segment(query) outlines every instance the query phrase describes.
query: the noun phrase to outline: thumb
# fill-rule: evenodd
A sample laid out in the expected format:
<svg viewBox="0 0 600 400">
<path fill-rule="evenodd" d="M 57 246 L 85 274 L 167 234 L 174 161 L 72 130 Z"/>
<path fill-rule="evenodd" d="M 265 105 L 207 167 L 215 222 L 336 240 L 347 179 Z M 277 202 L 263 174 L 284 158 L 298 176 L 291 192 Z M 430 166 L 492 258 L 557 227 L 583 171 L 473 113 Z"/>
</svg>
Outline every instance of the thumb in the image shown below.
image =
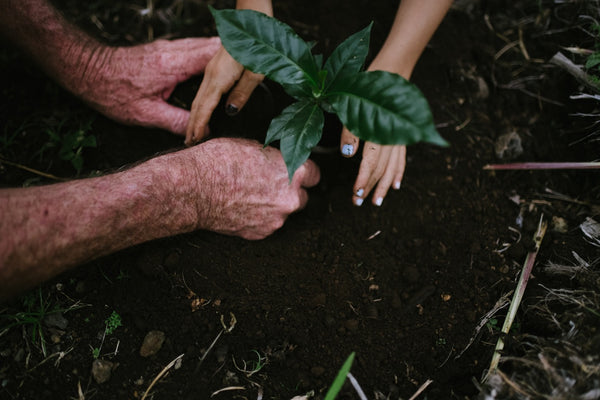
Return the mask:
<svg viewBox="0 0 600 400">
<path fill-rule="evenodd" d="M 307 160 L 295 173 L 292 180 L 292 184 L 300 187 L 309 188 L 317 185 L 320 180 L 320 170 L 316 163 L 311 160 Z"/>
<path fill-rule="evenodd" d="M 345 126 L 342 131 L 340 143 L 340 150 L 343 156 L 347 157 L 351 157 L 355 155 L 358 149 L 359 145 L 359 138 L 353 135 Z"/>
<path fill-rule="evenodd" d="M 142 110 L 138 117 L 143 120 L 143 125 L 163 129 L 178 135 L 185 135 L 190 114 L 189 111 L 183 109 L 169 104 L 164 101 L 156 99 L 157 100 L 149 100 L 141 106 Z"/>
</svg>

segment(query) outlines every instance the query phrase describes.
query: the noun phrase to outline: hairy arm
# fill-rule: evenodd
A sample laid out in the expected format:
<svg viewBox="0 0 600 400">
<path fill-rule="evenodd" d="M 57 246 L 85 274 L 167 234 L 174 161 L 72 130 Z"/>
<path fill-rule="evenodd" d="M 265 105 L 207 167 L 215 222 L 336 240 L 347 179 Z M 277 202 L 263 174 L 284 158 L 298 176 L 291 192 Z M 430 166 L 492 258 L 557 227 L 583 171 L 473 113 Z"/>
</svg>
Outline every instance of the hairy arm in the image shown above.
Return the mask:
<svg viewBox="0 0 600 400">
<path fill-rule="evenodd" d="M 184 134 L 189 120 L 189 111 L 172 105 L 166 101 L 178 83 L 202 72 L 221 45 L 219 38 L 189 38 L 170 41 L 162 40 L 130 47 L 111 47 L 97 41 L 71 24 L 45 0 L 0 0 L 0 33 L 21 47 L 48 75 L 99 112 L 121 123 L 161 128 L 177 134 Z"/>
<path fill-rule="evenodd" d="M 0 283 L 0 299 L 9 297 L 16 292 L 52 277 L 71 267 L 91 259 L 149 240 L 192 230 L 198 220 L 197 211 L 193 206 L 197 200 L 190 198 L 185 170 L 179 167 L 181 160 L 171 160 L 173 156 L 163 156 L 127 171 L 101 177 L 39 187 L 0 190 Z M 203 187 L 210 188 L 208 181 Z"/>
<path fill-rule="evenodd" d="M 88 89 L 84 83 L 94 78 L 85 75 L 94 71 L 100 71 L 102 67 L 108 65 L 113 49 L 100 43 L 81 31 L 64 19 L 64 17 L 45 0 L 2 0 L 0 16 L 0 32 L 10 40 L 28 53 L 31 58 L 50 76 L 63 86 L 79 95 L 84 91 Z"/>
<path fill-rule="evenodd" d="M 105 176 L 39 187 L 7 189 L 0 190 L 0 301 L 48 279 L 72 267 L 87 261 L 145 241 L 201 229 L 254 240 L 266 237 L 282 226 L 289 214 L 303 208 L 309 197 L 305 189 L 318 183 L 320 176 L 317 166 L 309 160 L 298 169 L 290 183 L 285 165 L 280 152 L 272 147 L 263 148 L 258 142 L 241 139 L 214 139 L 185 150 L 157 157 L 126 171 Z"/>
</svg>

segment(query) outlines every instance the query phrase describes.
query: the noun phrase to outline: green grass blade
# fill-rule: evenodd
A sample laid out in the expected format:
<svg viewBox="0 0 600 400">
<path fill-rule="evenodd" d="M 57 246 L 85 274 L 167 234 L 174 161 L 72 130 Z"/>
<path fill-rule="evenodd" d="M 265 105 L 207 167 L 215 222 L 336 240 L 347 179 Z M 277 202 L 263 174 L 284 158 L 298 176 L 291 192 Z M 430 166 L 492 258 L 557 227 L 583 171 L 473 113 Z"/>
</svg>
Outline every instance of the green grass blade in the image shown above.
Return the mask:
<svg viewBox="0 0 600 400">
<path fill-rule="evenodd" d="M 355 357 L 355 352 L 352 352 L 349 357 L 348 357 L 339 371 L 337 375 L 327 393 L 324 400 L 331 400 L 335 399 L 342 387 L 351 368 L 353 361 Z"/>
</svg>

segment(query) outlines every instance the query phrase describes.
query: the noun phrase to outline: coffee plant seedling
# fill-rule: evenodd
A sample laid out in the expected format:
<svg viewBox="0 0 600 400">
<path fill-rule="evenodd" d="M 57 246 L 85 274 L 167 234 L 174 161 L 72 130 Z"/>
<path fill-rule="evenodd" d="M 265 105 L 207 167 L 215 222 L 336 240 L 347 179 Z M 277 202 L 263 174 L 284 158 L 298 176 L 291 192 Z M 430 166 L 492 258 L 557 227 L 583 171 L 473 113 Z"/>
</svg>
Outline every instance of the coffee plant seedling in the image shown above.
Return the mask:
<svg viewBox="0 0 600 400">
<path fill-rule="evenodd" d="M 312 45 L 304 41 L 287 25 L 276 19 L 252 10 L 216 10 L 210 6 L 223 46 L 232 57 L 250 71 L 261 74 L 282 85 L 285 91 L 298 101 L 284 109 L 280 115 L 272 120 L 265 139 L 265 146 L 276 140 L 280 140 L 280 148 L 291 180 L 295 170 L 307 160 L 312 149 L 321 139 L 325 112 L 335 113 L 346 127 L 360 139 L 380 144 L 406 145 L 424 141 L 443 146 L 448 144 L 436 131 L 429 105 L 419 89 L 398 74 L 382 71 L 361 71 L 368 52 L 371 25 L 348 38 L 335 49 L 324 64 L 322 55 L 313 55 L 311 49 Z"/>
</svg>

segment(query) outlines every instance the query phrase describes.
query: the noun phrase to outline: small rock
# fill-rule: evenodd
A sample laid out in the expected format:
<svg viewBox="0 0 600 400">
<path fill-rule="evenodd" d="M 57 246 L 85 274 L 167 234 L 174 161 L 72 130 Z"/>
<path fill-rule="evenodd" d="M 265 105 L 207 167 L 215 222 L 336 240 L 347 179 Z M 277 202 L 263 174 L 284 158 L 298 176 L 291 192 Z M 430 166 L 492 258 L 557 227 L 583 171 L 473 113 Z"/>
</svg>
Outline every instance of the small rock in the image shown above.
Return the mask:
<svg viewBox="0 0 600 400">
<path fill-rule="evenodd" d="M 324 306 L 326 302 L 326 295 L 325 293 L 321 293 L 314 296 L 310 299 L 309 304 L 312 308 L 315 308 L 319 306 Z"/>
<path fill-rule="evenodd" d="M 164 266 L 171 269 L 176 267 L 179 264 L 180 260 L 180 253 L 177 251 L 173 251 L 166 255 L 164 259 Z"/>
<path fill-rule="evenodd" d="M 106 382 L 110 379 L 113 366 L 113 363 L 109 361 L 99 359 L 95 359 L 93 363 L 91 372 L 94 379 L 99 385 Z"/>
<path fill-rule="evenodd" d="M 568 225 L 567 221 L 563 218 L 555 216 L 553 216 L 552 219 L 552 229 L 554 232 L 561 233 L 563 234 L 568 232 Z"/>
<path fill-rule="evenodd" d="M 148 332 L 143 341 L 142 345 L 140 349 L 140 356 L 144 357 L 148 357 L 154 355 L 159 351 L 163 344 L 165 340 L 165 333 L 157 330 Z"/>
<path fill-rule="evenodd" d="M 55 327 L 59 329 L 64 330 L 66 329 L 68 324 L 68 320 L 61 314 L 63 313 L 53 313 L 48 315 L 44 318 L 44 322 L 46 326 L 51 327 Z"/>
<path fill-rule="evenodd" d="M 510 160 L 519 157 L 523 152 L 522 141 L 520 136 L 515 130 L 506 134 L 501 135 L 496 141 L 495 146 L 495 152 L 497 157 L 502 160 Z"/>
<path fill-rule="evenodd" d="M 321 366 L 313 366 L 310 371 L 313 376 L 318 377 L 324 374 L 325 370 L 325 368 Z"/>
<path fill-rule="evenodd" d="M 359 321 L 355 319 L 348 319 L 350 320 L 346 320 L 344 324 L 345 328 L 349 330 L 350 331 L 355 331 L 358 329 Z"/>
</svg>

